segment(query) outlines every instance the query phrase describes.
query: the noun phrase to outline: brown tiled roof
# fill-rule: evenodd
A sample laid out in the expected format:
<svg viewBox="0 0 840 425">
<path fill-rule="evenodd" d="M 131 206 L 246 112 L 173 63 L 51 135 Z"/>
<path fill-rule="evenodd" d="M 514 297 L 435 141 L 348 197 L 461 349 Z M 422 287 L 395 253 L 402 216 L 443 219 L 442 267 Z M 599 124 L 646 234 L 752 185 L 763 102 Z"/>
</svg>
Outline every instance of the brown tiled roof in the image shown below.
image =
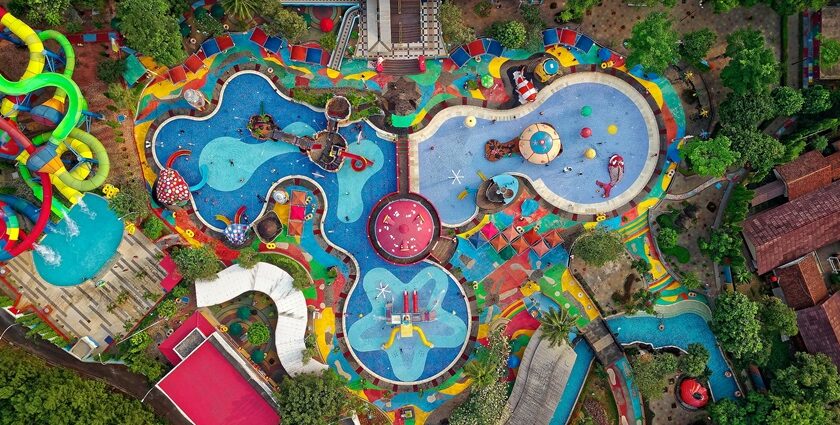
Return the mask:
<svg viewBox="0 0 840 425">
<path fill-rule="evenodd" d="M 797 312 L 797 320 L 801 336 L 809 352 L 814 353 L 819 352 L 828 355 L 836 365 L 840 368 L 840 291 L 831 296 L 824 303 Z"/>
<path fill-rule="evenodd" d="M 814 254 L 810 253 L 796 263 L 775 269 L 775 273 L 779 280 L 779 284 L 783 292 L 786 304 L 795 310 L 798 310 L 816 305 L 824 300 L 828 297 L 828 290 L 818 263 Z"/>
<path fill-rule="evenodd" d="M 788 184 L 800 179 L 805 178 L 814 173 L 822 169 L 830 166 L 829 162 L 820 152 L 814 151 L 810 151 L 803 154 L 793 161 L 776 167 L 776 171 L 781 178 Z"/>
<path fill-rule="evenodd" d="M 747 218 L 743 226 L 743 233 L 756 265 L 759 274 L 763 274 L 782 264 L 792 261 L 816 249 L 840 239 L 840 180 L 827 186 L 790 201 L 777 207 Z"/>
</svg>

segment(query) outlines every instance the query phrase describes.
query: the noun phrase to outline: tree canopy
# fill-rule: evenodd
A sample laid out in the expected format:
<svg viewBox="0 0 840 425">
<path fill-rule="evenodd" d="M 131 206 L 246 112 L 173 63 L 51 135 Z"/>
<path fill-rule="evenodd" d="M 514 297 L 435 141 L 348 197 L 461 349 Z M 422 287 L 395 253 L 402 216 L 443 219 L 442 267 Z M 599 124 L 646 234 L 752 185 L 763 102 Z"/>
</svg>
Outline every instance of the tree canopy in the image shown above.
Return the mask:
<svg viewBox="0 0 840 425">
<path fill-rule="evenodd" d="M 257 322 L 250 325 L 247 331 L 247 338 L 249 343 L 256 346 L 262 345 L 268 342 L 271 338 L 270 331 L 267 325 L 261 322 Z"/>
<path fill-rule="evenodd" d="M 721 79 L 724 85 L 737 93 L 753 93 L 766 91 L 770 89 L 770 85 L 778 83 L 780 74 L 780 68 L 773 51 L 765 45 L 764 38 L 760 32 L 753 29 L 744 29 L 733 32 L 727 39 L 728 45 L 725 54 L 731 59 L 721 72 Z"/>
<path fill-rule="evenodd" d="M 784 16 L 792 15 L 803 11 L 807 9 L 818 10 L 825 6 L 828 2 L 828 0 L 769 0 L 768 3 L 779 15 Z"/>
<path fill-rule="evenodd" d="M 785 146 L 778 140 L 764 133 L 754 129 L 732 132 L 728 135 L 732 141 L 732 148 L 739 153 L 743 162 L 747 165 L 754 171 L 756 179 L 760 180 L 771 170 L 774 165 L 778 164 L 785 154 Z"/>
<path fill-rule="evenodd" d="M 633 379 L 643 397 L 649 400 L 660 398 L 663 394 L 663 388 L 667 387 L 667 377 L 673 374 L 677 371 L 678 362 L 676 356 L 666 352 L 650 355 L 634 357 L 631 361 Z"/>
<path fill-rule="evenodd" d="M 721 124 L 726 128 L 731 129 L 753 129 L 761 123 L 774 117 L 779 107 L 775 104 L 776 100 L 767 92 L 757 92 L 755 93 L 730 93 L 720 105 L 718 112 Z"/>
<path fill-rule="evenodd" d="M 143 425 L 162 424 L 161 420 L 139 402 L 112 391 L 101 381 L 82 378 L 74 373 L 64 368 L 48 366 L 45 362 L 19 349 L 0 345 L 0 422 L 7 424 L 88 424 L 111 425 Z"/>
<path fill-rule="evenodd" d="M 739 292 L 731 292 L 720 295 L 717 299 L 711 324 L 711 328 L 723 349 L 740 359 L 751 354 L 757 353 L 764 348 L 763 340 L 761 336 L 761 324 L 757 318 L 759 306 L 745 295 Z"/>
<path fill-rule="evenodd" d="M 295 377 L 285 377 L 280 384 L 278 399 L 280 414 L 284 423 L 288 423 L 304 425 L 318 425 L 335 421 L 352 403 L 351 396 L 344 388 L 344 381 L 331 370 L 327 370 L 321 374 L 302 374 Z"/>
<path fill-rule="evenodd" d="M 833 403 L 840 400 L 840 377 L 836 367 L 829 357 L 821 353 L 812 355 L 807 353 L 800 352 L 795 355 L 794 361 L 786 368 L 776 371 L 776 375 L 772 383 L 773 393 L 801 402 Z"/>
<path fill-rule="evenodd" d="M 665 227 L 659 230 L 656 239 L 658 245 L 660 249 L 666 250 L 674 247 L 677 245 L 679 234 L 675 229 Z"/>
<path fill-rule="evenodd" d="M 231 15 L 242 21 L 249 21 L 261 7 L 260 0 L 222 0 L 222 4 L 225 10 Z"/>
<path fill-rule="evenodd" d="M 801 92 L 793 87 L 785 86 L 780 86 L 773 89 L 771 97 L 775 107 L 775 111 L 778 116 L 792 116 L 798 113 L 802 109 L 805 100 Z"/>
<path fill-rule="evenodd" d="M 695 272 L 684 272 L 680 281 L 683 287 L 689 290 L 694 290 L 699 289 L 702 285 L 702 283 L 698 277 Z"/>
<path fill-rule="evenodd" d="M 706 370 L 710 355 L 707 349 L 702 344 L 696 343 L 692 343 L 687 347 L 687 351 L 679 356 L 678 362 L 680 371 L 691 377 L 698 377 L 704 374 Z"/>
<path fill-rule="evenodd" d="M 452 0 L 448 0 L 441 3 L 439 7 L 439 19 L 444 40 L 448 43 L 453 44 L 465 44 L 475 39 L 475 35 L 474 30 L 467 25 L 464 21 L 461 8 L 458 5 L 454 4 Z"/>
<path fill-rule="evenodd" d="M 704 176 L 722 177 L 725 173 L 727 168 L 737 163 L 740 158 L 740 154 L 731 149 L 731 140 L 723 134 L 711 139 L 705 140 L 697 138 L 688 141 L 681 147 L 680 151 L 688 160 L 692 170 Z"/>
<path fill-rule="evenodd" d="M 678 51 L 684 60 L 692 64 L 698 63 L 705 58 L 708 52 L 714 44 L 717 38 L 716 34 L 707 28 L 702 29 L 684 34 Z"/>
<path fill-rule="evenodd" d="M 517 49 L 522 47 L 525 43 L 527 35 L 526 29 L 523 23 L 515 20 L 510 20 L 508 21 L 498 21 L 493 23 L 487 31 L 488 35 L 501 43 L 505 48 L 512 49 Z"/>
<path fill-rule="evenodd" d="M 575 325 L 576 316 L 570 315 L 566 310 L 562 309 L 551 309 L 547 312 L 543 313 L 540 319 L 543 338 L 549 341 L 551 346 L 556 346 L 560 345 L 568 340 L 568 335 Z"/>
<path fill-rule="evenodd" d="M 204 244 L 201 248 L 187 247 L 179 247 L 173 248 L 171 255 L 173 262 L 175 263 L 180 274 L 187 280 L 207 279 L 212 278 L 222 269 L 218 258 L 212 248 Z"/>
<path fill-rule="evenodd" d="M 646 72 L 662 73 L 670 65 L 677 62 L 679 55 L 678 48 L 679 36 L 672 27 L 672 22 L 666 13 L 660 12 L 654 12 L 634 25 L 631 36 L 627 41 L 627 47 L 630 53 L 627 58 L 628 67 L 641 65 Z"/>
<path fill-rule="evenodd" d="M 623 249 L 623 245 L 621 237 L 617 233 L 608 231 L 601 228 L 597 228 L 581 235 L 575 242 L 573 248 L 573 254 L 577 255 L 586 263 L 599 267 L 617 258 L 621 253 Z"/>
<path fill-rule="evenodd" d="M 829 38 L 821 38 L 820 51 L 820 66 L 826 67 L 830 67 L 840 62 L 840 41 Z"/>
<path fill-rule="evenodd" d="M 144 190 L 134 185 L 124 185 L 114 197 L 109 200 L 109 207 L 115 212 L 118 217 L 131 221 L 137 221 L 142 220 L 149 215 L 149 202 L 148 193 Z"/>
<path fill-rule="evenodd" d="M 802 94 L 804 99 L 804 104 L 801 110 L 802 113 L 807 114 L 817 114 L 826 111 L 832 107 L 831 92 L 822 85 L 817 84 L 808 87 L 802 90 Z"/>
<path fill-rule="evenodd" d="M 781 333 L 787 336 L 795 336 L 798 332 L 798 325 L 795 311 L 789 307 L 779 298 L 766 296 L 762 300 L 760 312 L 760 319 L 767 331 Z"/>
<path fill-rule="evenodd" d="M 123 0 L 118 3 L 118 10 L 117 15 L 120 20 L 120 30 L 128 45 L 142 53 L 152 57 L 161 64 L 168 66 L 172 66 L 181 62 L 186 58 L 183 46 L 177 19 L 170 12 L 170 5 L 164 0 Z"/>
<path fill-rule="evenodd" d="M 449 420 L 451 425 L 496 425 L 504 415 L 507 409 L 506 402 L 508 394 L 506 382 L 500 379 L 506 375 L 506 365 L 510 349 L 510 343 L 504 332 L 504 327 L 498 327 L 490 331 L 487 347 L 479 347 L 476 354 L 476 361 L 481 363 L 469 368 L 482 368 L 482 378 L 470 374 L 477 371 L 465 370 L 476 382 L 466 400 L 454 409 Z"/>
<path fill-rule="evenodd" d="M 269 0 L 264 4 L 262 13 L 268 22 L 265 27 L 267 32 L 273 35 L 278 35 L 286 39 L 291 43 L 296 43 L 303 37 L 308 28 L 306 21 L 301 15 L 292 10 L 286 8 L 279 2 L 273 2 Z"/>
</svg>

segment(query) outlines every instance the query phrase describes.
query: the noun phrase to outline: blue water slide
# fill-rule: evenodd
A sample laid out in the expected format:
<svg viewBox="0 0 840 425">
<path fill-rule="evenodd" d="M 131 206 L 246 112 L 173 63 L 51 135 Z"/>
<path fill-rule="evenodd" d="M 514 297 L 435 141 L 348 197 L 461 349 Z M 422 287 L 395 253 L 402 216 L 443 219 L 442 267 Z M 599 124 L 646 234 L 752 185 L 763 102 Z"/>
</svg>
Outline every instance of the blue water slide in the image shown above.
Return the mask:
<svg viewBox="0 0 840 425">
<path fill-rule="evenodd" d="M 15 211 L 25 216 L 33 223 L 37 222 L 40 211 L 40 208 L 21 198 L 9 195 L 0 195 L 0 201 L 8 205 Z M 51 232 L 55 229 L 52 224 L 47 224 L 46 232 Z"/>
</svg>

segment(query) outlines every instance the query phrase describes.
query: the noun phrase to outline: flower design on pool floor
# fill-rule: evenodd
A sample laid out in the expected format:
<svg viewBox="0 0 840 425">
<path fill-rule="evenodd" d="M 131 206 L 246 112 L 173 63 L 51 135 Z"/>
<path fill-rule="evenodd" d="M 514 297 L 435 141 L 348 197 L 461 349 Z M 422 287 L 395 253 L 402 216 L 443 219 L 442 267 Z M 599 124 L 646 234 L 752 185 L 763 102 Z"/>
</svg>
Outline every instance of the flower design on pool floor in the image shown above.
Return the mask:
<svg viewBox="0 0 840 425">
<path fill-rule="evenodd" d="M 364 316 L 349 325 L 348 336 L 349 344 L 365 368 L 370 372 L 380 377 L 391 380 L 392 375 L 400 383 L 423 381 L 434 378 L 446 370 L 457 357 L 467 338 L 469 314 L 466 299 L 456 284 L 445 272 L 434 266 L 424 268 L 407 283 L 403 282 L 387 270 L 379 268 L 372 270 L 366 274 L 361 285 L 356 285 L 350 295 L 345 310 L 349 320 L 360 315 Z"/>
</svg>

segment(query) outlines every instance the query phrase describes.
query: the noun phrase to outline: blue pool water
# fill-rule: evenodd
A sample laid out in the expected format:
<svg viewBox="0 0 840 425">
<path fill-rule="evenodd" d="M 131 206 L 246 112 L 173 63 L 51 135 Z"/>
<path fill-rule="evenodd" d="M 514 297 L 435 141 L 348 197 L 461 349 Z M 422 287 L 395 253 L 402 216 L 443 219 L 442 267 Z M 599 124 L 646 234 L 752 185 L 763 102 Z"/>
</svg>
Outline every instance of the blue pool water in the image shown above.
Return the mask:
<svg viewBox="0 0 840 425">
<path fill-rule="evenodd" d="M 280 146 L 267 146 L 283 142 L 262 142 L 250 137 L 245 130 L 241 135 L 237 129 L 244 129 L 249 117 L 260 112 L 261 105 L 265 112 L 272 114 L 279 127 L 298 135 L 310 134 L 326 125 L 323 113 L 284 99 L 276 94 L 272 85 L 260 75 L 242 72 L 228 81 L 220 107 L 211 118 L 201 121 L 178 117 L 161 126 L 154 140 L 154 151 L 158 162 L 163 163 L 174 152 L 180 149 L 191 149 L 194 155 L 175 161 L 174 167 L 191 185 L 200 180 L 199 163 L 212 163 L 207 185 L 192 195 L 196 210 L 202 219 L 215 226 L 222 227 L 223 223 L 215 219 L 216 215 L 232 217 L 241 204 L 246 207 L 246 215 L 253 221 L 264 207 L 257 195 L 266 196 L 274 183 L 294 176 L 306 177 L 318 184 L 327 200 L 323 226 L 323 236 L 355 258 L 358 264 L 360 282 L 365 282 L 369 273 L 374 272 L 374 283 L 386 278 L 393 289 L 407 281 L 421 288 L 428 284 L 427 278 L 435 282 L 435 288 L 446 280 L 446 293 L 440 308 L 462 319 L 467 317 L 465 304 L 455 281 L 437 266 L 423 263 L 395 268 L 375 253 L 367 239 L 367 219 L 374 205 L 385 196 L 396 191 L 395 144 L 379 137 L 369 124 L 363 123 L 363 140 L 358 144 L 356 130 L 351 126 L 338 130 L 348 140 L 350 152 L 362 154 L 375 162 L 363 172 L 354 174 L 347 163 L 338 174 L 325 172 L 299 153 Z M 324 266 L 336 266 L 346 275 L 349 271 L 346 265 L 320 247 L 312 233 L 314 223 L 307 219 L 301 241 L 302 248 Z M 429 350 L 421 376 L 430 376 L 447 366 L 461 348 L 446 348 L 445 340 L 440 347 Z M 371 311 L 372 307 L 363 290 L 357 290 L 347 301 L 349 311 Z M 365 353 L 357 350 L 364 364 L 391 364 L 385 351 Z M 331 367 L 341 368 L 340 373 L 352 373 L 352 369 L 342 362 L 332 362 Z M 359 319 L 357 313 L 345 318 L 346 329 L 350 329 Z M 398 366 L 397 374 L 404 367 L 415 372 L 413 360 L 407 365 Z M 390 374 L 382 371 L 384 377 L 399 380 L 393 369 Z M 386 269 L 394 276 L 381 276 Z M 259 158 L 246 158 L 242 155 L 253 155 Z M 233 151 L 220 148 L 229 146 Z"/>
<path fill-rule="evenodd" d="M 709 379 L 714 400 L 729 399 L 734 399 L 737 385 L 733 378 L 726 378 L 725 373 L 729 369 L 720 350 L 716 345 L 716 341 L 707 323 L 702 317 L 692 313 L 685 313 L 674 317 L 661 319 L 654 317 L 633 317 L 621 316 L 606 320 L 620 344 L 629 344 L 635 342 L 640 342 L 652 345 L 656 348 L 669 347 L 677 347 L 685 351 L 690 343 L 702 343 L 711 355 L 708 366 L 713 373 Z M 666 328 L 661 332 L 658 328 L 661 322 Z"/>
<path fill-rule="evenodd" d="M 469 316 L 466 301 L 457 284 L 438 267 L 427 266 L 409 282 L 403 282 L 396 278 L 387 269 L 378 268 L 368 272 L 362 282 L 352 289 L 345 307 L 347 336 L 357 357 L 368 370 L 379 376 L 392 381 L 415 382 L 430 379 L 443 372 L 458 357 L 467 337 Z M 386 301 L 392 301 L 394 312 L 404 312 L 403 291 L 409 291 L 409 311 L 412 303 L 411 294 L 415 289 L 418 293 L 418 306 L 420 310 L 434 312 L 435 321 L 416 323 L 433 347 L 425 346 L 417 334 L 409 338 L 396 337 L 392 346 L 386 349 L 381 348 L 389 339 L 394 328 L 386 322 Z M 379 288 L 388 285 L 389 293 L 381 294 Z"/>
<path fill-rule="evenodd" d="M 577 356 L 568 380 L 560 400 L 554 411 L 550 424 L 554 425 L 564 425 L 569 422 L 570 417 L 584 384 L 592 363 L 595 356 L 594 352 L 590 346 L 583 338 L 579 338 L 577 342 L 574 346 L 574 350 Z"/>
<path fill-rule="evenodd" d="M 58 265 L 48 264 L 41 252 L 33 252 L 35 268 L 44 280 L 56 286 L 74 286 L 94 277 L 115 253 L 122 239 L 123 231 L 123 224 L 109 207 L 106 199 L 92 194 L 85 194 L 80 203 L 72 207 L 67 215 L 78 228 L 78 235 L 71 236 L 70 227 L 66 218 L 55 225 L 56 230 L 46 235 L 39 244 L 52 251 L 60 257 Z"/>
<path fill-rule="evenodd" d="M 523 174 L 535 181 L 542 180 L 550 190 L 569 201 L 581 204 L 593 204 L 605 201 L 594 181 L 608 182 L 607 161 L 612 154 L 619 154 L 625 159 L 625 177 L 612 191 L 611 197 L 615 197 L 628 189 L 641 172 L 648 157 L 648 129 L 641 112 L 630 98 L 611 86 L 597 83 L 582 83 L 568 86 L 555 93 L 531 113 L 511 121 L 496 121 L 479 119 L 475 128 L 465 128 L 462 117 L 454 117 L 444 122 L 432 137 L 419 144 L 420 193 L 434 203 L 444 223 L 460 223 L 472 217 L 476 207 L 472 195 L 459 201 L 458 196 L 465 188 L 475 190 L 481 182 L 479 171 L 488 177 L 507 172 Z M 552 124 L 559 134 L 564 152 L 547 166 L 528 163 L 520 155 L 491 162 L 484 158 L 484 145 L 490 139 L 507 141 L 517 137 L 529 124 L 544 122 Z M 591 146 L 599 154 L 595 160 L 584 160 L 583 152 Z M 582 127 L 590 127 L 593 135 L 585 140 L 579 133 Z M 591 105 L 593 112 L 589 117 L 580 116 L 580 108 Z M 608 135 L 608 126 L 615 124 L 619 129 L 616 135 Z M 460 183 L 448 178 L 458 171 L 463 177 Z M 566 166 L 573 168 L 571 172 L 562 172 Z"/>
</svg>

